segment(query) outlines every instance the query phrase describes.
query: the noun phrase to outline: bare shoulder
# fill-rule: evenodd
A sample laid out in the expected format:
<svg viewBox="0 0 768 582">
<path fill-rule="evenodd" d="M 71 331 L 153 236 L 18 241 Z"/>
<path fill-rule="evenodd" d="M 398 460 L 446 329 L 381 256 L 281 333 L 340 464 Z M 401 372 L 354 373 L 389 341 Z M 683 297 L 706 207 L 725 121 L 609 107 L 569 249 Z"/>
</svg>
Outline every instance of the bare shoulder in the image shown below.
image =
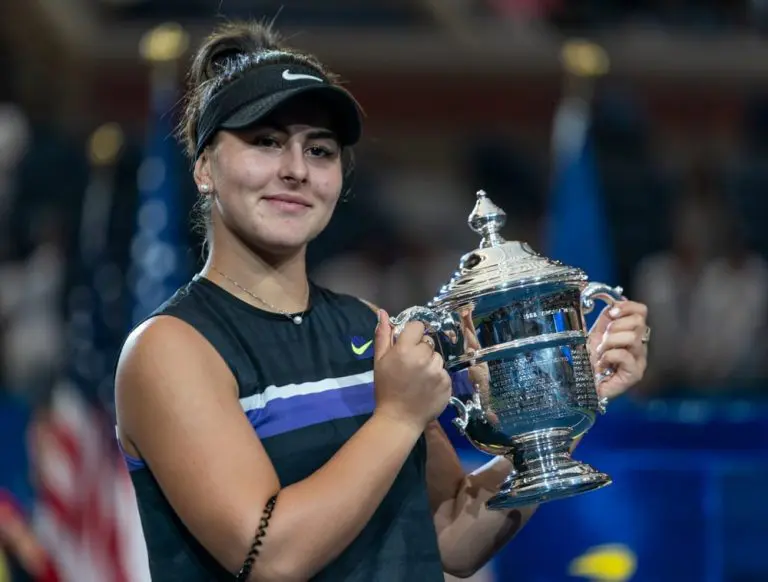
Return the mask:
<svg viewBox="0 0 768 582">
<path fill-rule="evenodd" d="M 187 355 L 212 355 L 217 353 L 202 335 L 190 325 L 178 318 L 172 316 L 162 315 L 148 320 L 134 329 L 127 338 L 122 349 L 118 365 L 118 370 L 124 367 L 133 368 L 139 365 L 144 366 L 163 361 L 170 356 L 173 360 L 188 361 Z"/>
<path fill-rule="evenodd" d="M 206 400 L 224 398 L 236 399 L 237 389 L 234 378 L 226 364 L 213 347 L 193 327 L 179 319 L 171 316 L 159 316 L 146 321 L 131 332 L 124 345 L 117 365 L 115 389 L 118 425 L 122 436 L 129 435 L 132 442 L 145 418 L 163 411 L 178 408 L 179 401 L 199 398 Z"/>
<path fill-rule="evenodd" d="M 166 315 L 161 315 L 150 319 L 135 328 L 129 335 L 125 342 L 121 355 L 121 363 L 126 356 L 131 359 L 139 355 L 148 356 L 152 354 L 154 350 L 172 347 L 167 345 L 167 341 L 182 342 L 177 347 L 184 349 L 204 349 L 208 347 L 213 349 L 193 327 L 177 317 Z"/>
</svg>

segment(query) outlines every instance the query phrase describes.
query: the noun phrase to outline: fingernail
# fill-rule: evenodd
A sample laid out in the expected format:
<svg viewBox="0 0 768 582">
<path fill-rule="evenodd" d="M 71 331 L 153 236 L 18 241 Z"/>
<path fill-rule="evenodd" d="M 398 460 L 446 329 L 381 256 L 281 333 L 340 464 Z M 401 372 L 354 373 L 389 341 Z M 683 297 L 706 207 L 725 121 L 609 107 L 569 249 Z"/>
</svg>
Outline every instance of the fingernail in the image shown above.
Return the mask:
<svg viewBox="0 0 768 582">
<path fill-rule="evenodd" d="M 609 311 L 609 315 L 612 317 L 617 317 L 619 316 L 621 312 L 619 308 L 618 307 L 614 307 Z"/>
</svg>

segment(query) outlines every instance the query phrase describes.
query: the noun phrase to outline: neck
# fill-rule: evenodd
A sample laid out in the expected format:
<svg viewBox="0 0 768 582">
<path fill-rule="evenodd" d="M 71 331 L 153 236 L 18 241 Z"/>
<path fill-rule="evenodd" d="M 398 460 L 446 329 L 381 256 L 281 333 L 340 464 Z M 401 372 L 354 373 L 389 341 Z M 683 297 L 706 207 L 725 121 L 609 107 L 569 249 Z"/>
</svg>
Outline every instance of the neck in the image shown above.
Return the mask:
<svg viewBox="0 0 768 582">
<path fill-rule="evenodd" d="M 289 313 L 297 313 L 305 311 L 308 307 L 309 289 L 306 271 L 306 248 L 304 247 L 294 253 L 277 255 L 254 251 L 244 245 L 220 245 L 213 240 L 206 263 L 201 272 L 203 276 L 219 285 L 242 300 L 260 309 L 271 311 L 283 311 Z M 232 281 L 256 296 L 260 301 L 236 285 Z"/>
</svg>

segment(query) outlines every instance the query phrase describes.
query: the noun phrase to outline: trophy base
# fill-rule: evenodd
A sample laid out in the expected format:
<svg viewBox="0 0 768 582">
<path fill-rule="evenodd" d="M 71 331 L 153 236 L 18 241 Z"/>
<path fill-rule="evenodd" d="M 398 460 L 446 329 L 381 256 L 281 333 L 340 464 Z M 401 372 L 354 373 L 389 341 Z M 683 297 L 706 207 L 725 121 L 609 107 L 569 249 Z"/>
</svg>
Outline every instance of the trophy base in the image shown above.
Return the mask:
<svg viewBox="0 0 768 582">
<path fill-rule="evenodd" d="M 486 503 L 487 509 L 496 510 L 522 507 L 570 497 L 598 489 L 611 484 L 612 480 L 609 476 L 584 463 L 572 459 L 569 448 L 572 442 L 571 429 L 547 429 L 524 434 L 514 439 L 513 453 L 509 455 L 515 469 L 501 486 L 500 491 Z"/>
</svg>

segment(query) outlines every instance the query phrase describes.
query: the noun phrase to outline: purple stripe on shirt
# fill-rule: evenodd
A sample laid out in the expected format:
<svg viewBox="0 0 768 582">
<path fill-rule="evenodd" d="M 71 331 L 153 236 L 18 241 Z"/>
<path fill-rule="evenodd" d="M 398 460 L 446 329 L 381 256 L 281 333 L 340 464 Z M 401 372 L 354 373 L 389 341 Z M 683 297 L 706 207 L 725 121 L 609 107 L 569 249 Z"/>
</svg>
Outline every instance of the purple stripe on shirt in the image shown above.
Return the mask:
<svg viewBox="0 0 768 582">
<path fill-rule="evenodd" d="M 142 460 L 135 457 L 126 452 L 119 439 L 116 439 L 118 446 L 120 452 L 123 458 L 127 468 L 129 472 L 145 468 L 145 464 Z"/>
<path fill-rule="evenodd" d="M 246 415 L 260 438 L 270 437 L 324 422 L 352 417 L 373 412 L 375 404 L 373 383 L 365 383 L 344 388 L 332 389 L 317 393 L 270 400 L 264 408 L 248 411 Z"/>
</svg>

